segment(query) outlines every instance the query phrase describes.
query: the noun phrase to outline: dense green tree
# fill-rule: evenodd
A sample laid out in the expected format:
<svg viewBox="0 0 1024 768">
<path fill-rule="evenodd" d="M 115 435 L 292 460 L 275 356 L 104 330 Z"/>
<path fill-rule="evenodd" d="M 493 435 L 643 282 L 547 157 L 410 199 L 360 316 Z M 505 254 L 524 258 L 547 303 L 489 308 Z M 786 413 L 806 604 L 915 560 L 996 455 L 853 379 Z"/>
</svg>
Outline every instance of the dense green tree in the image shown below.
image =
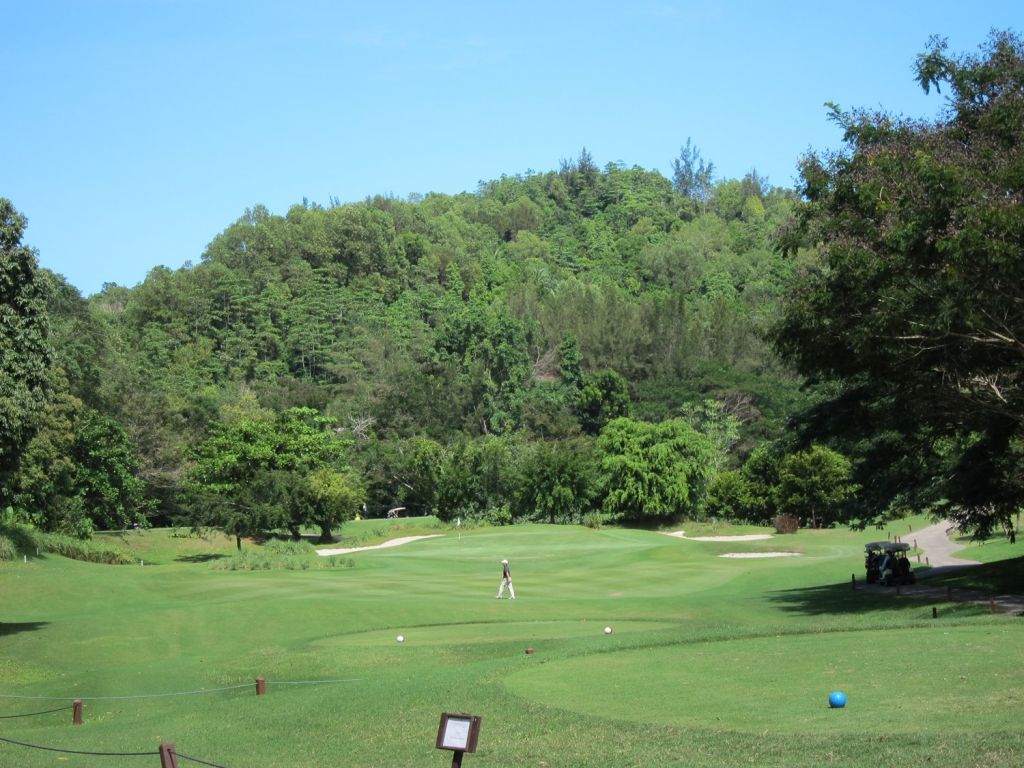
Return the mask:
<svg viewBox="0 0 1024 768">
<path fill-rule="evenodd" d="M 775 503 L 778 511 L 809 522 L 812 528 L 827 526 L 842 519 L 844 506 L 858 487 L 852 480 L 852 468 L 848 459 L 841 454 L 820 445 L 814 445 L 807 449 L 785 456 L 779 467 L 779 482 L 775 492 Z"/>
<path fill-rule="evenodd" d="M 579 438 L 574 440 L 540 441 L 533 444 L 524 461 L 521 491 L 517 503 L 517 514 L 528 519 L 552 523 L 561 522 L 580 522 L 585 514 L 591 510 L 596 492 L 596 466 L 592 444 L 589 438 Z"/>
<path fill-rule="evenodd" d="M 6 198 L 0 198 L 0 505 L 6 501 L 7 478 L 16 468 L 25 446 L 37 430 L 48 401 L 52 398 L 51 364 L 53 352 L 49 337 L 45 287 L 40 277 L 34 252 L 21 243 L 26 221 Z"/>
<path fill-rule="evenodd" d="M 522 449 L 518 443 L 508 438 L 493 436 L 485 436 L 472 440 L 460 440 L 449 446 L 444 453 L 437 478 L 437 506 L 435 512 L 442 520 L 453 520 L 457 517 L 485 518 L 493 522 L 512 523 L 512 510 L 521 482 Z"/>
<path fill-rule="evenodd" d="M 579 392 L 577 400 L 577 410 L 583 430 L 590 434 L 598 434 L 611 420 L 624 416 L 628 413 L 630 400 L 627 381 L 614 370 L 608 370 L 588 376 L 584 385 Z"/>
<path fill-rule="evenodd" d="M 596 446 L 599 463 L 598 485 L 604 510 L 616 519 L 624 521 L 675 520 L 686 514 L 697 514 L 702 507 L 707 486 L 714 472 L 714 450 L 709 441 L 682 418 L 654 424 L 619 418 L 608 423 L 598 436 Z"/>
<path fill-rule="evenodd" d="M 832 111 L 845 133 L 846 150 L 827 157 L 807 156 L 801 168 L 807 201 L 784 242 L 791 252 L 803 243 L 820 244 L 822 267 L 806 273 L 791 294 L 774 335 L 778 350 L 804 374 L 841 381 L 839 404 L 850 418 L 829 420 L 834 431 L 885 431 L 891 422 L 873 417 L 882 412 L 911 416 L 930 451 L 926 456 L 931 468 L 912 482 L 920 500 L 946 499 L 953 514 L 982 532 L 1004 524 L 1019 502 L 1020 470 L 1013 458 L 1024 436 L 1024 384 L 1020 341 L 1024 336 L 1024 207 L 1019 203 L 1024 191 L 1024 44 L 1011 33 L 994 33 L 978 55 L 950 56 L 943 41 L 934 40 L 917 61 L 917 79 L 925 90 L 949 87 L 948 108 L 934 124 L 897 118 L 882 113 Z M 889 499 L 879 499 L 884 506 L 896 499 L 894 482 Z M 959 445 L 952 462 L 947 450 Z"/>
<path fill-rule="evenodd" d="M 210 515 L 202 523 L 219 525 L 236 537 L 236 544 L 241 547 L 241 537 L 286 527 L 294 534 L 305 524 L 319 525 L 328 537 L 330 526 L 344 520 L 345 511 L 354 516 L 361 485 L 348 473 L 347 454 L 350 441 L 343 439 L 333 430 L 331 420 L 311 409 L 293 408 L 277 414 L 245 416 L 233 422 L 220 424 L 206 441 L 196 448 L 191 474 L 192 486 Z M 330 512 L 317 511 L 320 505 L 310 502 L 321 498 L 329 500 Z"/>
<path fill-rule="evenodd" d="M 145 483 L 139 478 L 136 451 L 123 428 L 114 420 L 82 404 L 79 400 L 62 389 L 48 405 L 44 424 L 26 447 L 18 471 L 11 477 L 10 486 L 13 505 L 19 516 L 44 530 L 58 531 L 78 536 L 88 536 L 94 529 L 121 529 L 134 524 L 145 524 L 153 509 L 153 501 L 148 497 Z"/>
</svg>

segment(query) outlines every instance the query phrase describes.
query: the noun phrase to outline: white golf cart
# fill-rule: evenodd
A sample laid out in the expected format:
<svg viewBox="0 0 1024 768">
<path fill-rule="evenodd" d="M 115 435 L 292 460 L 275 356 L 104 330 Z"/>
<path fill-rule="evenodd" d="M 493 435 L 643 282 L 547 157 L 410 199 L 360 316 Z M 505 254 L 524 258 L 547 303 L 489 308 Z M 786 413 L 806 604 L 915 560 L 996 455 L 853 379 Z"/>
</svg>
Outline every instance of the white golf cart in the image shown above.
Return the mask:
<svg viewBox="0 0 1024 768">
<path fill-rule="evenodd" d="M 884 541 L 865 544 L 865 557 L 866 579 L 867 583 L 877 583 L 886 586 L 913 584 L 917 581 L 912 569 L 908 554 L 911 545 L 901 542 Z"/>
</svg>

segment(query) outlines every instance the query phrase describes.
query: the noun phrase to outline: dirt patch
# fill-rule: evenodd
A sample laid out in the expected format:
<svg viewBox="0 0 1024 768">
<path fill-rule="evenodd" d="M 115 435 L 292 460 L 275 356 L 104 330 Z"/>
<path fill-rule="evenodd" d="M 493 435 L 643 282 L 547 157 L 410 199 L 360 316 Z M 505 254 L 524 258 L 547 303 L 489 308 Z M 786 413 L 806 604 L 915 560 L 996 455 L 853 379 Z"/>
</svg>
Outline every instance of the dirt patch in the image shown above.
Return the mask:
<svg viewBox="0 0 1024 768">
<path fill-rule="evenodd" d="M 403 537 L 390 540 L 381 544 L 362 547 L 327 549 L 320 549 L 316 550 L 317 554 L 321 556 L 326 556 L 347 554 L 364 551 L 390 548 L 409 543 L 413 541 L 438 537 L 444 534 L 434 534 L 432 535 L 426 535 Z"/>
<path fill-rule="evenodd" d="M 794 557 L 801 556 L 801 553 L 791 552 L 751 552 L 747 553 L 727 553 L 719 555 L 719 557 L 728 558 L 750 558 L 748 559 L 761 558 Z"/>
</svg>

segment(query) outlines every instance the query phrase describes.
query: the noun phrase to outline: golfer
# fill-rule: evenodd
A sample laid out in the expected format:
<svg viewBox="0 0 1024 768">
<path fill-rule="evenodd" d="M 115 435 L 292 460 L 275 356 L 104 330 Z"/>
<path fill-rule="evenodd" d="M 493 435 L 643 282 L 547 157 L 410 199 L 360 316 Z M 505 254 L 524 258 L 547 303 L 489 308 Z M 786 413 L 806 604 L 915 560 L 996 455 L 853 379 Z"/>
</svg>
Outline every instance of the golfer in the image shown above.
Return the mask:
<svg viewBox="0 0 1024 768">
<path fill-rule="evenodd" d="M 498 599 L 502 598 L 507 585 L 510 595 L 510 599 L 515 600 L 515 595 L 509 565 L 509 561 L 506 559 L 501 561 L 503 569 L 502 573 L 502 577 L 496 597 Z"/>
</svg>

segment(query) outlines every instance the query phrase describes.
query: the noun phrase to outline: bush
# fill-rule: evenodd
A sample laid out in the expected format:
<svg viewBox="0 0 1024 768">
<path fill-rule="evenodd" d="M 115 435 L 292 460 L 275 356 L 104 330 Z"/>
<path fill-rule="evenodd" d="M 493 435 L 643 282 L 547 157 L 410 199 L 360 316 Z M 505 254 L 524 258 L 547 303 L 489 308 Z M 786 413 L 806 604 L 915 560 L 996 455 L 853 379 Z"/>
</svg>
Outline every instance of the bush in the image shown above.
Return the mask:
<svg viewBox="0 0 1024 768">
<path fill-rule="evenodd" d="M 19 552 L 24 553 L 34 552 L 39 546 L 35 538 L 33 529 L 15 521 L 12 509 L 8 508 L 0 514 L 0 540 L 7 543 L 0 543 L 0 560 L 12 560 L 17 558 Z"/>
<path fill-rule="evenodd" d="M 784 514 L 780 514 L 775 517 L 773 522 L 776 532 L 780 534 L 795 534 L 799 528 L 799 523 L 798 518 L 792 515 Z"/>
<path fill-rule="evenodd" d="M 6 560 L 8 561 L 16 559 L 18 555 L 18 551 L 13 541 L 5 535 L 0 534 L 0 561 Z"/>
<path fill-rule="evenodd" d="M 584 514 L 582 519 L 582 523 L 585 527 L 593 529 L 600 529 L 603 525 L 605 518 L 601 513 L 594 511 Z"/>
<path fill-rule="evenodd" d="M 43 533 L 38 535 L 37 543 L 40 550 L 77 560 L 105 564 L 132 564 L 136 562 L 135 558 L 121 550 L 111 546 L 84 540 L 61 534 L 49 533 Z"/>
<path fill-rule="evenodd" d="M 509 506 L 506 503 L 498 507 L 489 509 L 483 519 L 490 524 L 496 526 L 504 526 L 513 524 L 513 516 Z"/>
<path fill-rule="evenodd" d="M 131 564 L 136 562 L 135 558 L 121 550 L 105 544 L 99 544 L 60 534 L 44 534 L 40 543 L 43 551 L 82 561 L 106 564 Z"/>
<path fill-rule="evenodd" d="M 354 566 L 354 561 L 350 558 L 342 559 L 330 557 L 320 557 L 304 542 L 274 540 L 267 542 L 259 547 L 249 547 L 230 557 L 217 560 L 211 563 L 212 570 L 248 571 L 269 570 L 299 570 L 322 569 Z"/>
</svg>

